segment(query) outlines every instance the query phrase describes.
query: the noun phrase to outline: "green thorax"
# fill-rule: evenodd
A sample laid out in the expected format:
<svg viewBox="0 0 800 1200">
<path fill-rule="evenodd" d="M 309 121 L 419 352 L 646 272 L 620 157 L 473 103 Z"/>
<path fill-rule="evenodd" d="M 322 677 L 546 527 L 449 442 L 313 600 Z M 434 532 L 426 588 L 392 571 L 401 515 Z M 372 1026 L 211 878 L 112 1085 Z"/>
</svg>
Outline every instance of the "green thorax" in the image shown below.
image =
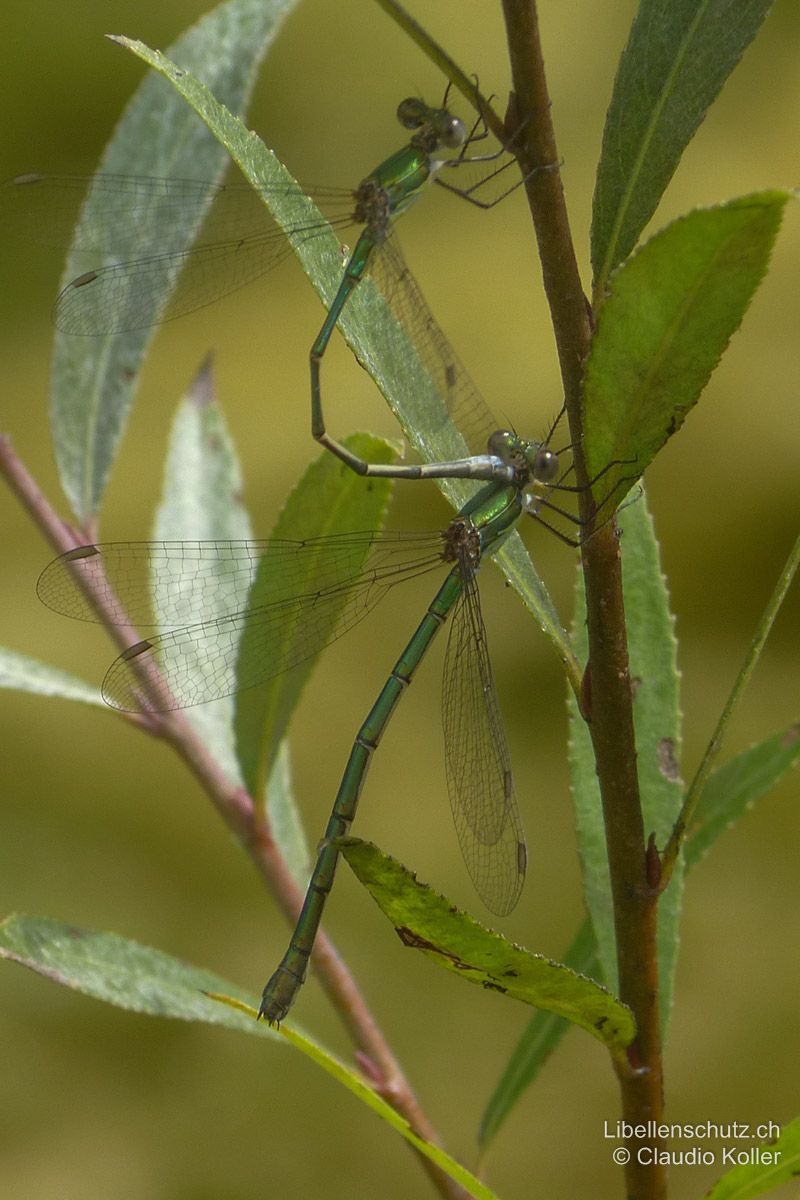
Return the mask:
<svg viewBox="0 0 800 1200">
<path fill-rule="evenodd" d="M 433 173 L 433 161 L 425 151 L 412 145 L 406 145 L 387 159 L 362 181 L 355 193 L 354 219 L 365 224 L 372 232 L 377 242 L 387 235 L 390 222 L 405 211 L 418 197 Z"/>
<path fill-rule="evenodd" d="M 397 110 L 398 121 L 408 130 L 413 131 L 408 143 L 384 161 L 364 179 L 354 193 L 354 220 L 365 225 L 366 239 L 376 246 L 388 236 L 391 221 L 402 213 L 418 198 L 424 186 L 447 159 L 447 151 L 458 151 L 468 141 L 468 131 L 462 122 L 445 108 L 431 108 L 417 98 L 411 97 L 402 101 Z M 446 158 L 440 157 L 443 150 Z"/>
<path fill-rule="evenodd" d="M 499 548 L 513 530 L 524 511 L 523 494 L 520 488 L 509 485 L 500 486 L 491 482 L 485 486 L 464 506 L 451 524 L 450 530 L 459 522 L 464 523 L 466 518 L 477 537 L 476 547 L 478 558 Z"/>
</svg>

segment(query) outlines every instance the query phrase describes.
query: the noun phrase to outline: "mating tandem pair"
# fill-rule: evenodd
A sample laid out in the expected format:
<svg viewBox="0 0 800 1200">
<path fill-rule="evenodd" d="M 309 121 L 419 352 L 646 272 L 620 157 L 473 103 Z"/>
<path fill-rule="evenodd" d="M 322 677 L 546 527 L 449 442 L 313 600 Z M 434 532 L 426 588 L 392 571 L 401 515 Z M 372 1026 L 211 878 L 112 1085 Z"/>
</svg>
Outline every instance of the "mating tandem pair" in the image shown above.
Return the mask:
<svg viewBox="0 0 800 1200">
<path fill-rule="evenodd" d="M 441 533 L 417 535 L 387 533 L 342 535 L 295 542 L 110 543 L 78 547 L 49 564 L 39 579 L 38 594 L 47 606 L 68 617 L 133 625 L 149 623 L 151 602 L 160 633 L 128 648 L 113 662 L 103 682 L 103 697 L 111 706 L 130 711 L 165 711 L 196 705 L 263 682 L 309 658 L 369 611 L 392 585 L 445 565 L 449 572 L 388 677 L 369 715 L 356 735 L 288 950 L 264 989 L 260 1012 L 271 1024 L 284 1019 L 302 983 L 337 864 L 339 839 L 352 823 L 369 761 L 400 697 L 442 624 L 451 615 L 443 683 L 446 772 L 453 816 L 464 860 L 477 891 L 491 911 L 505 916 L 519 899 L 526 868 L 526 847 L 513 785 L 509 753 L 488 657 L 476 577 L 481 561 L 501 546 L 523 514 L 557 509 L 547 491 L 564 487 L 557 454 L 545 443 L 529 442 L 499 427 L 439 329 L 403 259 L 391 226 L 432 179 L 481 207 L 490 207 L 519 185 L 484 203 L 478 190 L 512 164 L 505 147 L 495 154 L 473 155 L 468 150 L 487 133 L 481 121 L 470 131 L 446 109 L 440 109 L 409 98 L 400 104 L 397 118 L 412 133 L 409 142 L 366 177 L 354 193 L 324 190 L 323 200 L 348 204 L 347 214 L 330 222 L 336 228 L 356 223 L 364 226 L 310 355 L 312 435 L 354 470 L 365 476 L 466 479 L 484 484 Z M 327 434 L 321 408 L 320 363 L 349 296 L 369 269 L 468 444 L 482 452 L 455 461 L 407 465 L 368 464 Z M 293 246 L 329 228 L 314 224 L 242 235 L 232 218 L 227 239 L 196 243 L 191 250 L 173 250 L 84 273 L 59 295 L 54 320 L 64 332 L 87 335 L 141 328 L 161 319 L 159 305 L 166 281 L 182 270 L 182 302 L 172 315 L 191 310 L 267 271 Z M 93 200 L 113 226 L 133 213 L 152 226 L 170 206 L 206 205 L 209 185 L 189 181 L 96 176 L 90 179 L 22 175 L 5 189 L 26 212 L 46 211 L 54 193 L 91 183 Z M 477 185 L 460 190 L 442 176 L 473 163 L 498 164 Z M 190 626 L 168 600 L 186 590 L 202 588 L 203 608 Z M 249 187 L 212 188 L 219 211 L 235 213 Z M 315 571 L 313 593 L 294 582 L 307 577 L 308 555 Z M 144 568 L 159 599 L 155 603 L 139 582 Z M 296 627 L 291 648 L 282 636 L 288 620 Z M 260 580 L 270 579 L 267 596 Z"/>
</svg>

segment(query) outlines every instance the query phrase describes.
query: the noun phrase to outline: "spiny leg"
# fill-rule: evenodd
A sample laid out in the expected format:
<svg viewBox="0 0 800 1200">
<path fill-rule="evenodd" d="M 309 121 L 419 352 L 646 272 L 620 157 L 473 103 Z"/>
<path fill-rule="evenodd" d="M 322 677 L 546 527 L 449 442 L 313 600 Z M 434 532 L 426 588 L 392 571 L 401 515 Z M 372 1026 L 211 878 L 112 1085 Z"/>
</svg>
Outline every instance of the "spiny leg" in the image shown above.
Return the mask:
<svg viewBox="0 0 800 1200">
<path fill-rule="evenodd" d="M 539 172 L 558 168 L 560 163 L 545 164 L 535 167 L 529 172 L 491 201 L 481 200 L 473 194 L 504 172 L 518 160 L 513 147 L 527 125 L 530 117 L 519 123 L 511 136 L 495 151 L 481 155 L 469 155 L 467 151 L 472 143 L 487 138 L 489 132 L 483 115 L 479 114 L 458 156 L 444 163 L 445 167 L 458 167 L 467 164 L 487 163 L 499 160 L 506 154 L 513 155 L 509 160 L 473 184 L 465 188 L 461 188 L 437 175 L 434 181 L 444 189 L 454 193 L 470 203 L 484 210 L 491 209 Z M 482 129 L 480 133 L 475 132 L 482 124 Z"/>
</svg>

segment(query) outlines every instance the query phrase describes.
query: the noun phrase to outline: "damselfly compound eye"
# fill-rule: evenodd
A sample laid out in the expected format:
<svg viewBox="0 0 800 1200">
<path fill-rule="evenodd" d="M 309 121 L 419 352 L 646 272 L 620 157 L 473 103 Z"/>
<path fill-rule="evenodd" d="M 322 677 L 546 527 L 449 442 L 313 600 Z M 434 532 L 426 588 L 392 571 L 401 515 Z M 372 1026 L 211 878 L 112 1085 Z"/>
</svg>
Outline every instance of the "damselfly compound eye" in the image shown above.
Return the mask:
<svg viewBox="0 0 800 1200">
<path fill-rule="evenodd" d="M 537 482 L 550 482 L 556 475 L 558 471 L 558 455 L 545 447 L 539 447 L 536 453 L 533 465 L 533 471 L 534 477 Z"/>
<path fill-rule="evenodd" d="M 456 149 L 462 146 L 467 139 L 467 129 L 463 122 L 457 117 L 450 117 L 442 131 L 440 137 L 443 146 L 450 149 Z"/>
<path fill-rule="evenodd" d="M 402 100 L 397 109 L 397 118 L 403 127 L 409 129 L 419 128 L 426 120 L 427 106 L 420 100 L 412 97 Z"/>
<path fill-rule="evenodd" d="M 505 463 L 510 461 L 518 445 L 518 439 L 513 433 L 507 430 L 499 430 L 492 433 L 488 440 L 488 453 L 500 457 Z"/>
</svg>

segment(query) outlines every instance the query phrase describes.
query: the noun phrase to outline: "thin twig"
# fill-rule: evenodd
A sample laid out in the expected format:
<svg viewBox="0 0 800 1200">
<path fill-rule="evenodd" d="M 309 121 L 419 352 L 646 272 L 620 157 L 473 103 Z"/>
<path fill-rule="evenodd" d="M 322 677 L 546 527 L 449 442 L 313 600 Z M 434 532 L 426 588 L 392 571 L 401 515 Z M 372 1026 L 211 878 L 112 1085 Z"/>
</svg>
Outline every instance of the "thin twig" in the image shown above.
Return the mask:
<svg viewBox="0 0 800 1200">
<path fill-rule="evenodd" d="M 140 727 L 168 741 L 190 769 L 212 801 L 220 816 L 249 856 L 291 924 L 295 924 L 304 898 L 270 832 L 266 819 L 245 790 L 232 784 L 181 712 L 150 714 Z M 437 1133 L 422 1108 L 354 980 L 329 937 L 320 930 L 311 962 L 327 995 L 344 1024 L 357 1052 L 366 1057 L 381 1078 L 375 1089 L 400 1113 L 423 1139 L 440 1145 Z M 0 435 L 0 473 L 55 552 L 61 554 L 81 544 L 80 534 L 59 517 L 17 455 L 8 436 Z M 449 1200 L 464 1200 L 465 1191 L 425 1156 L 416 1155 L 441 1195 Z M 109 624 L 109 633 L 119 641 L 120 628 Z M 92 598 L 100 612 L 103 606 L 98 594 Z M 125 636 L 133 627 L 123 627 L 122 645 Z"/>
<path fill-rule="evenodd" d="M 662 856 L 661 885 L 662 891 L 667 887 L 708 777 L 721 748 L 727 727 L 757 664 L 784 600 L 800 565 L 800 536 L 794 544 L 756 629 L 750 646 L 695 775 L 686 793 L 683 805 Z"/>
<path fill-rule="evenodd" d="M 493 109 L 489 100 L 483 96 L 475 79 L 466 75 L 458 65 L 447 53 L 396 0 L 376 0 L 379 5 L 411 38 L 473 106 L 497 139 L 504 145 L 508 136 L 504 122 Z"/>
</svg>

